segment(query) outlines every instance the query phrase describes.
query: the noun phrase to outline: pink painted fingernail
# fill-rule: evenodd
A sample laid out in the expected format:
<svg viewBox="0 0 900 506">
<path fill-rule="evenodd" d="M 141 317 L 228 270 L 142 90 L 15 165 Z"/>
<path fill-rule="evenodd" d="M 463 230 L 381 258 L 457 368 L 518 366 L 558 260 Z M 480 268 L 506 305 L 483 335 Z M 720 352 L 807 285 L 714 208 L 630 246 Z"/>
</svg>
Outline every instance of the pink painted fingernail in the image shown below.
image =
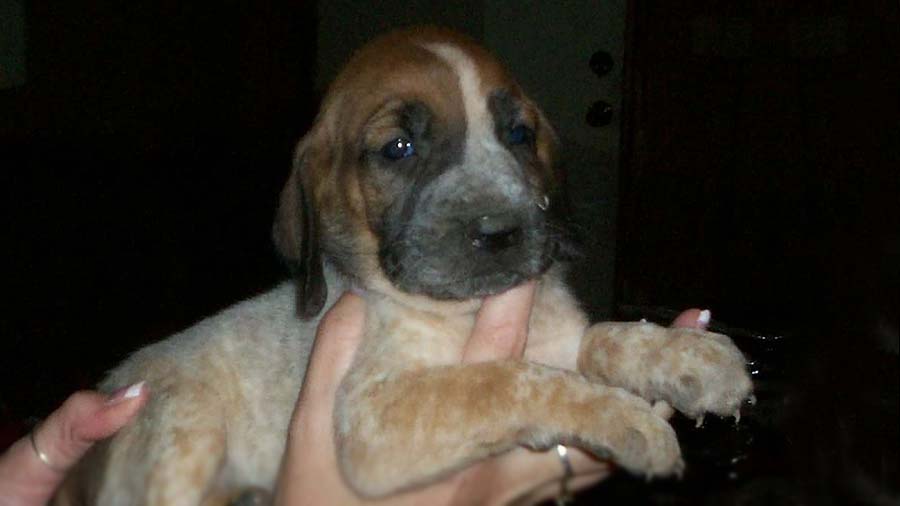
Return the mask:
<svg viewBox="0 0 900 506">
<path fill-rule="evenodd" d="M 704 328 L 710 323 L 711 319 L 711 311 L 707 309 L 703 309 L 699 314 L 697 320 L 698 325 Z"/>
<path fill-rule="evenodd" d="M 145 385 L 145 381 L 141 381 L 130 386 L 119 389 L 112 393 L 109 397 L 106 402 L 107 405 L 112 405 L 126 400 L 135 398 L 141 395 Z"/>
</svg>

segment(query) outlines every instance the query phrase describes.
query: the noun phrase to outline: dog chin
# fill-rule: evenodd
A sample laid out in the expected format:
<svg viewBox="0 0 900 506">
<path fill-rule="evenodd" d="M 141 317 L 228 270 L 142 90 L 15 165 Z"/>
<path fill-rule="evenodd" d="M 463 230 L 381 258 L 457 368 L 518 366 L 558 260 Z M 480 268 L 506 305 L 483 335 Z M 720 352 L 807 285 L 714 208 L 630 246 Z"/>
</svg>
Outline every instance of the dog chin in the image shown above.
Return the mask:
<svg viewBox="0 0 900 506">
<path fill-rule="evenodd" d="M 401 248 L 383 251 L 380 257 L 382 272 L 394 288 L 409 295 L 424 296 L 435 300 L 448 301 L 464 301 L 501 293 L 545 273 L 553 262 L 554 243 L 548 240 L 535 241 L 503 254 L 506 258 L 469 252 L 458 252 L 422 254 L 420 250 Z"/>
<path fill-rule="evenodd" d="M 519 271 L 508 271 L 498 272 L 477 276 L 469 276 L 459 280 L 442 280 L 438 279 L 426 280 L 392 280 L 393 284 L 401 291 L 414 295 L 423 295 L 436 300 L 453 301 L 461 301 L 480 298 L 501 293 L 543 274 L 549 267 L 549 262 L 542 262 L 538 267 Z"/>
</svg>

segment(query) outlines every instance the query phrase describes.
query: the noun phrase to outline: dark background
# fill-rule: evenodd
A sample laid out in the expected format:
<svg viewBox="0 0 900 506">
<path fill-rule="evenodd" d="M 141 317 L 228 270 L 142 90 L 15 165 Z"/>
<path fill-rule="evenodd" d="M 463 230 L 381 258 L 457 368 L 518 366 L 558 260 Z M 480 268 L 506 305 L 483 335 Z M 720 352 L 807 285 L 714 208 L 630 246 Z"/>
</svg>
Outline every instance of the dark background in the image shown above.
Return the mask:
<svg viewBox="0 0 900 506">
<path fill-rule="evenodd" d="M 311 121 L 318 101 L 312 89 L 316 21 L 314 5 L 276 0 L 255 2 L 197 2 L 163 1 L 127 3 L 113 1 L 35 2 L 27 7 L 28 84 L 0 92 L 0 159 L 2 166 L 5 306 L 1 317 L 3 348 L 0 369 L 3 408 L 19 416 L 45 413 L 69 391 L 94 384 L 102 373 L 138 347 L 184 327 L 199 318 L 274 284 L 283 276 L 269 237 L 277 194 L 287 176 L 291 149 Z"/>
<path fill-rule="evenodd" d="M 643 501 L 666 504 L 898 504 L 898 314 L 900 307 L 900 225 L 897 214 L 900 183 L 900 3 L 887 1 L 731 2 L 703 0 L 692 2 L 630 2 L 627 25 L 625 102 L 615 298 L 620 316 L 650 315 L 661 319 L 690 304 L 713 308 L 714 328 L 730 335 L 750 359 L 758 403 L 744 409 L 745 418 L 738 427 L 715 421 L 699 431 L 681 418 L 674 419 L 689 465 L 685 481 L 648 492 L 635 480 L 619 479 L 604 491 L 605 502 Z"/>
<path fill-rule="evenodd" d="M 707 306 L 754 360 L 760 404 L 748 412 L 742 433 L 720 424 L 702 432 L 678 425 L 687 448 L 695 448 L 693 492 L 662 483 L 649 496 L 643 483 L 613 481 L 604 498 L 680 505 L 689 494 L 727 503 L 884 504 L 897 498 L 897 411 L 898 221 L 900 5 L 888 1 L 791 3 L 769 1 L 738 6 L 720 2 L 636 2 L 628 6 L 625 107 L 615 118 L 624 121 L 615 315 L 664 319 L 676 308 Z M 31 417 L 43 416 L 75 388 L 89 387 L 127 354 L 233 302 L 263 290 L 285 276 L 268 238 L 277 195 L 287 175 L 291 148 L 315 115 L 316 5 L 278 0 L 252 2 L 83 2 L 32 2 L 27 6 L 28 82 L 0 93 L 0 186 L 3 190 L 3 276 L 6 298 L 0 317 L 0 426 L 7 443 Z M 575 264 L 575 274 L 592 266 Z"/>
</svg>

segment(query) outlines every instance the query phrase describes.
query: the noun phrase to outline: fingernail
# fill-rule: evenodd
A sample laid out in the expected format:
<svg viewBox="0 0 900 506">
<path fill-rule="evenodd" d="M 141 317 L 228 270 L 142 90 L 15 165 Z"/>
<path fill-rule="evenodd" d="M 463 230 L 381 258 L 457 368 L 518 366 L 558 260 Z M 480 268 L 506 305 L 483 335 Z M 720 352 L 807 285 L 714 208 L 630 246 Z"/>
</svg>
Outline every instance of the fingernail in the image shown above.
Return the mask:
<svg viewBox="0 0 900 506">
<path fill-rule="evenodd" d="M 703 309 L 699 314 L 697 319 L 697 323 L 704 328 L 710 323 L 711 319 L 711 312 L 707 309 Z"/>
<path fill-rule="evenodd" d="M 128 387 L 122 388 L 117 390 L 110 395 L 106 402 L 107 405 L 111 405 L 130 399 L 138 397 L 142 392 L 145 385 L 145 381 L 141 381 Z"/>
</svg>

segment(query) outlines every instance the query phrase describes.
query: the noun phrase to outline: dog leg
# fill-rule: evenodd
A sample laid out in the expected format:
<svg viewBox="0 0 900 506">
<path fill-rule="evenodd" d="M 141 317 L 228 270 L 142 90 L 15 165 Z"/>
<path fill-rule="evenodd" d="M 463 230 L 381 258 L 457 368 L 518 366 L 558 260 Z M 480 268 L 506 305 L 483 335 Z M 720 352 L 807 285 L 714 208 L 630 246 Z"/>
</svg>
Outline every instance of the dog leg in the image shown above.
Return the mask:
<svg viewBox="0 0 900 506">
<path fill-rule="evenodd" d="M 174 381 L 165 388 L 159 382 L 150 386 L 153 395 L 136 420 L 122 429 L 110 442 L 106 450 L 105 476 L 96 504 L 102 506 L 116 506 L 126 504 L 134 506 L 197 506 L 214 494 L 218 475 L 225 461 L 225 429 L 221 415 L 214 410 L 198 410 L 197 406 L 216 405 L 219 398 L 204 385 Z"/>
<path fill-rule="evenodd" d="M 502 361 L 395 372 L 376 378 L 369 374 L 350 375 L 343 385 L 336 414 L 339 458 L 348 481 L 359 492 L 367 496 L 382 496 L 428 482 L 457 470 L 477 460 L 523 445 L 535 448 L 547 448 L 559 442 L 577 445 L 602 456 L 607 456 L 631 471 L 652 476 L 679 473 L 683 466 L 676 437 L 668 423 L 654 414 L 647 402 L 622 390 L 588 382 L 576 373 L 520 361 Z"/>
<path fill-rule="evenodd" d="M 622 387 L 650 401 L 664 400 L 686 415 L 699 420 L 708 412 L 723 416 L 739 416 L 740 405 L 752 393 L 752 383 L 745 367 L 745 358 L 727 336 L 697 329 L 663 327 L 650 323 L 607 322 L 591 326 L 583 337 L 578 362 L 578 369 L 589 378 L 611 385 Z"/>
</svg>

